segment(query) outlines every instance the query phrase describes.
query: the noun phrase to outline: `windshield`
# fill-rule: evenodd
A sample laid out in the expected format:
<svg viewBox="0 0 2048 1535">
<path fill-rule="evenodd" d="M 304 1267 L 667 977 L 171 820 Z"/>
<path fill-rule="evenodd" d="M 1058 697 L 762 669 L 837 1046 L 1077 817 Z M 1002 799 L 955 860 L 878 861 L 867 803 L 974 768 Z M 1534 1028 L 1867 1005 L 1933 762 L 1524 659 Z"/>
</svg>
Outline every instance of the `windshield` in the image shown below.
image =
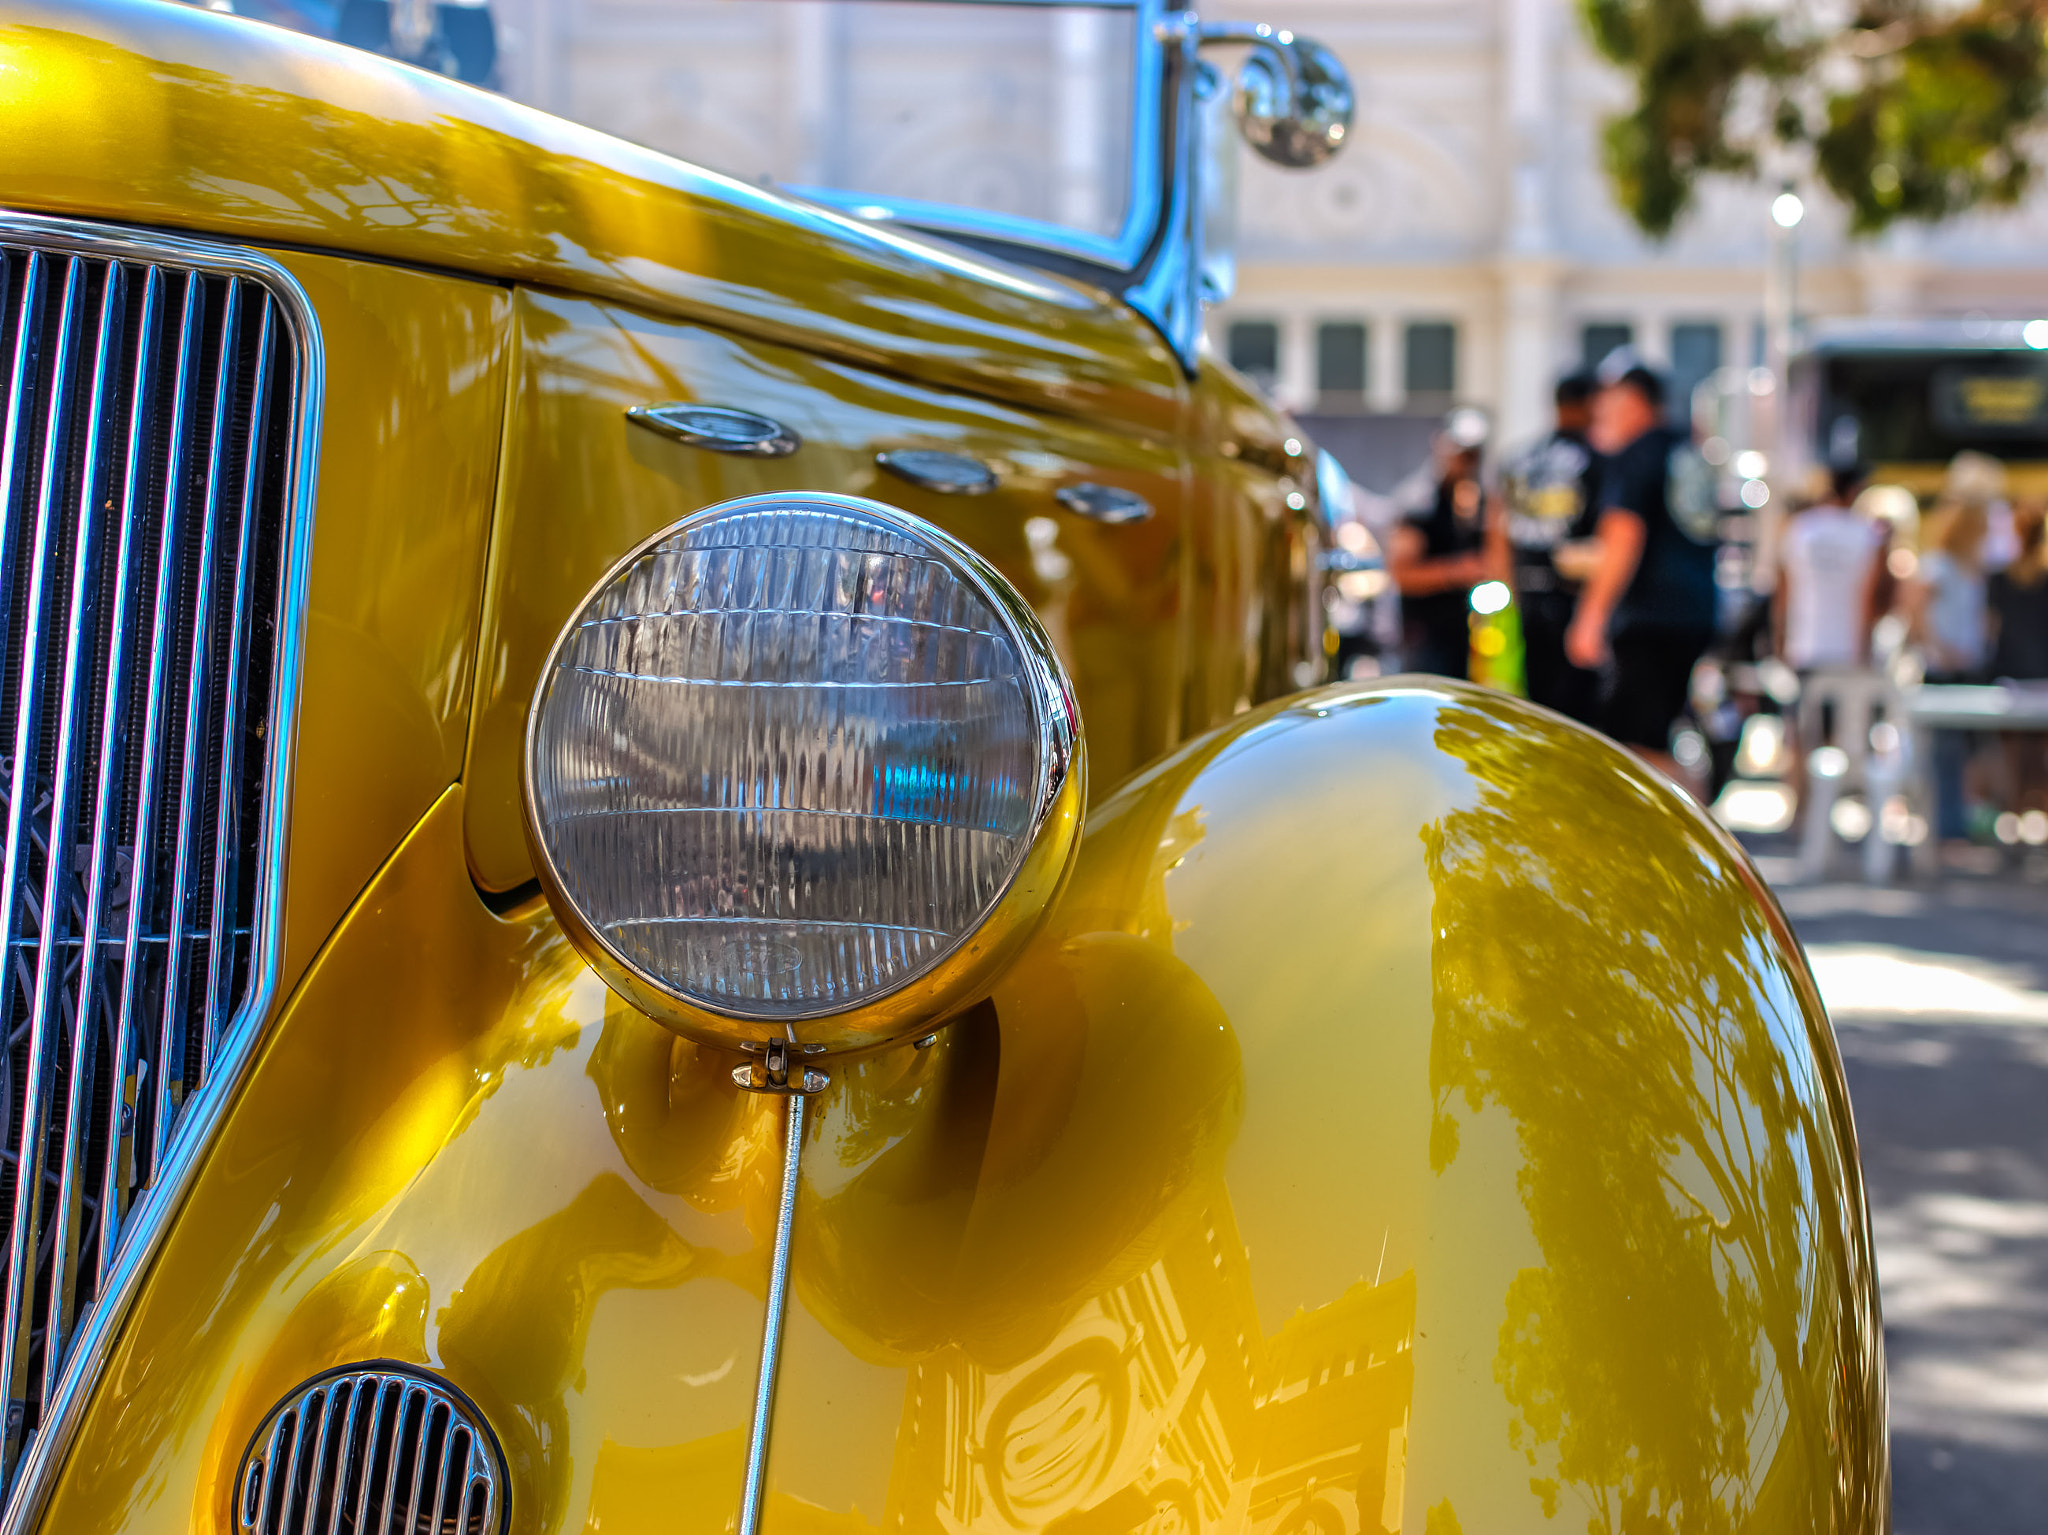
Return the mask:
<svg viewBox="0 0 2048 1535">
<path fill-rule="evenodd" d="M 749 181 L 765 181 L 911 219 L 951 209 L 1055 226 L 1107 241 L 1121 234 L 1128 210 L 1136 11 L 1101 7 L 870 0 L 556 0 L 556 21 L 572 38 L 549 85 L 555 109 L 601 129 Z"/>
<path fill-rule="evenodd" d="M 1139 30 L 1150 10 L 1138 0 L 1052 5 L 1037 0 L 205 0 L 488 86 L 534 106 L 749 182 L 774 184 L 858 213 L 1006 244 L 1036 245 L 1109 266 L 1128 266 L 1151 235 L 1148 189 L 1133 187 L 1134 136 L 1152 103 L 1140 99 Z"/>
</svg>

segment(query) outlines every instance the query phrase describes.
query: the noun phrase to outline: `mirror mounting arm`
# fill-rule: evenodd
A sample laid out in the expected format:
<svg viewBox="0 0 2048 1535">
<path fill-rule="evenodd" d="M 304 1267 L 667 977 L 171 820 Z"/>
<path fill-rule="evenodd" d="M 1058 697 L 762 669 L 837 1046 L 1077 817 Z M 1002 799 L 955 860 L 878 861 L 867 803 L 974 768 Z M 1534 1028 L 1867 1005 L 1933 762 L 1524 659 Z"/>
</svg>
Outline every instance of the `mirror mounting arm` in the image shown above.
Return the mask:
<svg viewBox="0 0 2048 1535">
<path fill-rule="evenodd" d="M 1235 283 L 1235 148 L 1225 144 L 1227 115 L 1235 115 L 1240 139 L 1271 163 L 1296 170 L 1322 165 L 1348 142 L 1355 109 L 1355 88 L 1341 60 L 1325 46 L 1291 31 L 1256 22 L 1205 22 L 1191 9 L 1155 11 L 1151 37 L 1161 53 L 1169 101 L 1167 199 L 1160 227 L 1161 237 L 1123 296 L 1161 330 L 1189 375 L 1196 371 L 1204 305 L 1227 297 Z M 1198 55 L 1208 45 L 1248 48 L 1234 83 Z"/>
<path fill-rule="evenodd" d="M 1292 55 L 1293 33 L 1267 24 L 1235 21 L 1195 21 L 1192 26 L 1198 46 L 1246 45 L 1262 49 L 1273 55 L 1287 73 L 1290 87 L 1298 92 L 1301 86 L 1300 70 Z"/>
</svg>

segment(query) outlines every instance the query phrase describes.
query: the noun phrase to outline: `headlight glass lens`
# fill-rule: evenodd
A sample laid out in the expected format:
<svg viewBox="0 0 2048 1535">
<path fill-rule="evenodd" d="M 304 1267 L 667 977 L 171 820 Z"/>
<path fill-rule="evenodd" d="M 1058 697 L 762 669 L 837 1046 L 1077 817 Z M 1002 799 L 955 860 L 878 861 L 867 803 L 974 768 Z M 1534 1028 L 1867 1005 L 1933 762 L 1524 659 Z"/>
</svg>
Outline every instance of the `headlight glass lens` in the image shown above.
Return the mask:
<svg viewBox="0 0 2048 1535">
<path fill-rule="evenodd" d="M 911 982 L 967 937 L 1000 898 L 1029 850 L 1058 743 L 1050 738 L 1041 664 L 967 551 L 912 517 L 851 498 L 808 496 L 735 502 L 673 528 L 618 568 L 566 630 L 543 681 L 528 746 L 534 832 L 560 889 L 613 955 L 662 989 L 711 1012 L 752 1019 L 794 1019 L 851 1009 Z"/>
</svg>

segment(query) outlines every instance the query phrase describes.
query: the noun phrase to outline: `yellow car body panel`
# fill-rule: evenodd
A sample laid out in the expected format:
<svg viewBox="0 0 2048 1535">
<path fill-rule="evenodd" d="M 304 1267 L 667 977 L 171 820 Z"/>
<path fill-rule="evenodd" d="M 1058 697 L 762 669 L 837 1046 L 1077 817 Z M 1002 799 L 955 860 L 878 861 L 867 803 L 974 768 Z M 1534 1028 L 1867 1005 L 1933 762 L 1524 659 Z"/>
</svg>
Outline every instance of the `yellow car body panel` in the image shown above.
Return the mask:
<svg viewBox="0 0 2048 1535">
<path fill-rule="evenodd" d="M 1330 688 L 1244 716 L 1150 771 L 1095 812 L 1067 898 L 992 1000 L 923 1050 L 897 1049 L 845 1065 L 816 1108 L 796 1210 L 792 1308 L 775 1411 L 766 1530 L 1129 1530 L 1164 1521 L 1227 1531 L 1522 1528 L 1609 1511 L 1699 1529 L 1883 1529 L 1882 1362 L 1868 1232 L 1839 1062 L 1803 960 L 1746 859 L 1710 822 L 1618 750 L 1527 706 L 1464 688 L 1401 683 Z M 436 1366 L 483 1408 L 506 1444 L 516 1532 L 722 1530 L 734 1510 L 778 1168 L 778 1109 L 731 1087 L 732 1061 L 677 1040 L 605 993 L 536 902 L 500 920 L 468 885 L 454 789 L 413 834 L 343 927 L 280 1022 L 139 1303 L 46 1527 L 128 1531 L 227 1528 L 234 1462 L 271 1403 L 320 1368 L 380 1356 Z"/>
<path fill-rule="evenodd" d="M 301 283 L 322 319 L 328 387 L 337 404 L 325 417 L 307 599 L 303 676 L 279 991 L 283 996 L 401 837 L 460 773 L 470 718 L 482 573 L 491 527 L 510 350 L 510 294 L 492 285 L 301 253 L 274 253 Z"/>
<path fill-rule="evenodd" d="M 1169 429 L 1177 408 L 1177 367 L 1158 335 L 1097 291 L 917 240 L 725 178 L 430 73 L 333 44 L 185 6 L 114 0 L 11 0 L 0 13 L 0 203 L 27 211 L 93 217 L 338 251 L 610 298 L 652 313 L 694 318 L 945 384 L 1079 415 L 1106 414 Z"/>
</svg>

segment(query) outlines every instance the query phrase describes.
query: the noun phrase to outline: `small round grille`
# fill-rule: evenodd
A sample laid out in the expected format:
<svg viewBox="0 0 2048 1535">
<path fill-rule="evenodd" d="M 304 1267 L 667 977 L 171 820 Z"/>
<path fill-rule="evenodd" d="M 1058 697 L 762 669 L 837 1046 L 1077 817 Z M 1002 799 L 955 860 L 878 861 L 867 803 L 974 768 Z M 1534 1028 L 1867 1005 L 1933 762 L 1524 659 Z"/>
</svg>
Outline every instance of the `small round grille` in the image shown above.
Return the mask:
<svg viewBox="0 0 2048 1535">
<path fill-rule="evenodd" d="M 236 1528 L 245 1535 L 500 1535 L 507 1510 L 502 1456 L 478 1409 L 446 1382 L 404 1366 L 380 1362 L 328 1372 L 306 1382 L 272 1410 L 254 1436 L 236 1483 Z"/>
</svg>

